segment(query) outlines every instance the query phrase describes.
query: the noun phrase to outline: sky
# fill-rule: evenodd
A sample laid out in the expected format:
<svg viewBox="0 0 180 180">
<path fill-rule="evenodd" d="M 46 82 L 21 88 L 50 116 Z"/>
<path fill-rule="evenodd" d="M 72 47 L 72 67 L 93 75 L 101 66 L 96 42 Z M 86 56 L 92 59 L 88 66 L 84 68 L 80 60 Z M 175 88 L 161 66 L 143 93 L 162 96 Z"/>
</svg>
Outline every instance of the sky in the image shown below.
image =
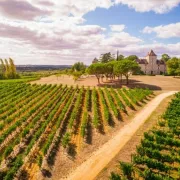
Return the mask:
<svg viewBox="0 0 180 180">
<path fill-rule="evenodd" d="M 98 59 L 101 54 L 109 52 L 115 55 L 117 51 L 125 56 L 136 54 L 141 58 L 145 57 L 152 48 L 159 58 L 165 53 L 169 54 L 171 57 L 176 56 L 180 57 L 180 0 L 0 0 L 0 58 L 13 58 L 17 65 L 33 64 L 36 65 L 70 65 L 79 61 L 89 65 L 96 56 Z"/>
</svg>

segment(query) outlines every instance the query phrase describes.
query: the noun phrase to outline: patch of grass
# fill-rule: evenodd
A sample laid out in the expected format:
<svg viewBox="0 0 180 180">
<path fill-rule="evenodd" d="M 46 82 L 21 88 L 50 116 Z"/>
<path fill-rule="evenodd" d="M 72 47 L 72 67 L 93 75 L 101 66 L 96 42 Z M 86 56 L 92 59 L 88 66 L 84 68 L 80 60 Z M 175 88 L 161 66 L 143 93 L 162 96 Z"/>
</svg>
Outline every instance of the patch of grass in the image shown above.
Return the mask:
<svg viewBox="0 0 180 180">
<path fill-rule="evenodd" d="M 0 83 L 17 83 L 28 82 L 36 80 L 39 80 L 41 78 L 37 77 L 31 77 L 33 78 L 27 77 L 29 78 L 24 77 L 23 78 L 17 79 L 10 79 L 0 80 Z"/>
</svg>

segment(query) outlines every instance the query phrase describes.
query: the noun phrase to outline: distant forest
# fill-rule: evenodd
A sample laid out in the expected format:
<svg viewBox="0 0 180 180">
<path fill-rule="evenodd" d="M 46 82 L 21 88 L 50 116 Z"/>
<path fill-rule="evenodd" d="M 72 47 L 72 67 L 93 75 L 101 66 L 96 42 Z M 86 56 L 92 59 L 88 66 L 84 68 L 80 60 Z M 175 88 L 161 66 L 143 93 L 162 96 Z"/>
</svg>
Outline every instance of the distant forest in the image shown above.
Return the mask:
<svg viewBox="0 0 180 180">
<path fill-rule="evenodd" d="M 34 72 L 42 70 L 46 71 L 47 70 L 57 70 L 71 68 L 71 66 L 69 65 L 17 65 L 16 67 L 17 71 L 22 72 Z"/>
</svg>

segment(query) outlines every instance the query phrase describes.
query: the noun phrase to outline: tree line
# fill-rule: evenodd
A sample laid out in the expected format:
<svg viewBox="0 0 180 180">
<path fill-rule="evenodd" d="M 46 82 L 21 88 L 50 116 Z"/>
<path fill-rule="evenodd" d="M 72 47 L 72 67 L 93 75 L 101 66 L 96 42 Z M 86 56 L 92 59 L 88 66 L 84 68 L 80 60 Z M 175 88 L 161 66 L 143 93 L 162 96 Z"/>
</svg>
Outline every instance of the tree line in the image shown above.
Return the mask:
<svg viewBox="0 0 180 180">
<path fill-rule="evenodd" d="M 126 84 L 129 84 L 129 76 L 133 73 L 137 73 L 141 71 L 139 66 L 135 60 L 139 58 L 135 55 L 131 55 L 127 57 L 126 57 L 121 54 L 119 55 L 118 51 L 116 57 L 109 52 L 109 53 L 102 54 L 99 59 L 99 61 L 96 57 L 93 62 L 87 69 L 87 73 L 90 74 L 95 75 L 98 81 L 99 84 L 100 82 L 100 78 L 103 83 L 103 79 L 106 78 L 107 81 L 108 77 L 112 82 L 117 76 L 118 79 L 122 81 L 122 76 L 124 75 L 126 79 Z"/>
<path fill-rule="evenodd" d="M 103 81 L 104 76 L 107 80 L 108 78 L 111 80 L 115 79 L 117 76 L 117 78 L 122 80 L 122 76 L 124 75 L 126 79 L 126 82 L 128 85 L 129 81 L 129 76 L 133 73 L 139 72 L 140 70 L 140 66 L 137 64 L 138 63 L 129 59 L 124 59 L 126 60 L 118 61 L 114 60 L 104 63 L 95 63 L 90 65 L 87 69 L 87 73 L 90 74 L 95 75 L 98 81 L 99 84 L 100 82 L 100 78 L 103 83 Z"/>
<path fill-rule="evenodd" d="M 109 77 L 111 81 L 117 77 L 118 79 L 122 79 L 122 76 L 125 76 L 127 85 L 129 82 L 129 76 L 132 74 L 144 74 L 136 61 L 137 58 L 138 60 L 138 56 L 134 55 L 131 55 L 127 57 L 117 52 L 116 58 L 114 54 L 108 53 L 102 54 L 99 59 L 95 58 L 93 61 L 93 65 L 92 63 L 87 69 L 86 67 L 82 62 L 78 62 L 74 64 L 71 70 L 73 75 L 76 80 L 83 74 L 86 72 L 88 74 L 95 75 L 98 81 L 98 83 L 100 83 L 100 79 L 103 83 L 103 79 L 106 78 L 106 81 Z M 180 74 L 180 57 L 179 59 L 175 57 L 171 58 L 168 54 L 163 54 L 161 58 L 166 64 L 167 66 L 167 75 L 179 76 Z"/>
<path fill-rule="evenodd" d="M 113 81 L 116 77 L 121 80 L 122 80 L 122 76 L 125 76 L 127 84 L 129 83 L 129 76 L 132 74 L 144 74 L 136 61 L 137 58 L 138 60 L 138 56 L 134 55 L 132 55 L 125 57 L 124 55 L 117 53 L 116 57 L 112 54 L 109 51 L 108 53 L 102 54 L 99 59 L 95 58 L 92 64 L 88 67 L 82 62 L 77 62 L 73 65 L 71 69 L 66 69 L 62 71 L 61 70 L 61 74 L 68 74 L 73 76 L 75 81 L 79 79 L 81 75 L 86 74 L 95 75 L 98 81 L 98 83 L 103 82 L 104 78 L 108 79 L 108 78 Z M 179 59 L 175 57 L 171 58 L 168 54 L 163 54 L 161 58 L 166 64 L 167 66 L 167 75 L 179 76 L 180 74 L 180 59 Z"/>
<path fill-rule="evenodd" d="M 132 73 L 139 72 L 140 72 L 140 68 L 139 65 L 134 61 L 139 58 L 135 55 L 131 55 L 127 57 L 125 57 L 122 55 L 117 54 L 117 58 L 115 58 L 115 56 L 109 52 L 109 53 L 102 54 L 99 59 L 95 58 L 92 64 L 88 67 L 82 62 L 78 62 L 73 65 L 71 69 L 67 70 L 66 73 L 67 74 L 73 75 L 75 81 L 81 77 L 81 75 L 86 74 L 95 75 L 97 78 L 99 84 L 100 82 L 100 78 L 102 82 L 105 76 L 106 80 L 109 78 L 111 80 L 115 79 L 115 77 L 118 77 L 118 79 L 122 78 L 123 74 L 126 78 L 127 82 L 128 85 L 129 81 L 129 77 Z"/>
<path fill-rule="evenodd" d="M 17 73 L 15 64 L 14 63 L 13 59 L 9 58 L 9 60 L 5 59 L 6 60 L 0 59 L 0 79 L 14 79 L 19 77 Z"/>
<path fill-rule="evenodd" d="M 167 68 L 167 75 L 176 76 L 180 76 L 180 58 L 175 57 L 171 57 L 167 54 L 163 54 L 161 58 L 166 64 Z"/>
<path fill-rule="evenodd" d="M 180 76 L 180 58 L 174 57 L 170 59 L 169 59 L 166 64 L 167 64 L 167 69 L 168 75 L 176 76 Z"/>
</svg>

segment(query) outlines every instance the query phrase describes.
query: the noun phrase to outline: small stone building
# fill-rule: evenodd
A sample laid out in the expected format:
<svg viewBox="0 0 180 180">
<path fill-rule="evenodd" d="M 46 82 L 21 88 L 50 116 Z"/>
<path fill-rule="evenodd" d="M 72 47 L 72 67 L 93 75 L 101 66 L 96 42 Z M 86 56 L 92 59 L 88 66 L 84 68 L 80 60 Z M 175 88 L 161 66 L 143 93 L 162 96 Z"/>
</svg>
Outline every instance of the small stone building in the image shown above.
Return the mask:
<svg viewBox="0 0 180 180">
<path fill-rule="evenodd" d="M 166 65 L 164 61 L 163 60 L 159 60 L 157 59 L 157 55 L 152 51 L 154 50 L 151 50 L 144 59 L 137 59 L 136 61 L 139 65 L 140 66 L 142 71 L 146 74 L 150 74 L 153 75 L 153 74 L 155 75 L 162 74 L 166 73 Z"/>
</svg>

